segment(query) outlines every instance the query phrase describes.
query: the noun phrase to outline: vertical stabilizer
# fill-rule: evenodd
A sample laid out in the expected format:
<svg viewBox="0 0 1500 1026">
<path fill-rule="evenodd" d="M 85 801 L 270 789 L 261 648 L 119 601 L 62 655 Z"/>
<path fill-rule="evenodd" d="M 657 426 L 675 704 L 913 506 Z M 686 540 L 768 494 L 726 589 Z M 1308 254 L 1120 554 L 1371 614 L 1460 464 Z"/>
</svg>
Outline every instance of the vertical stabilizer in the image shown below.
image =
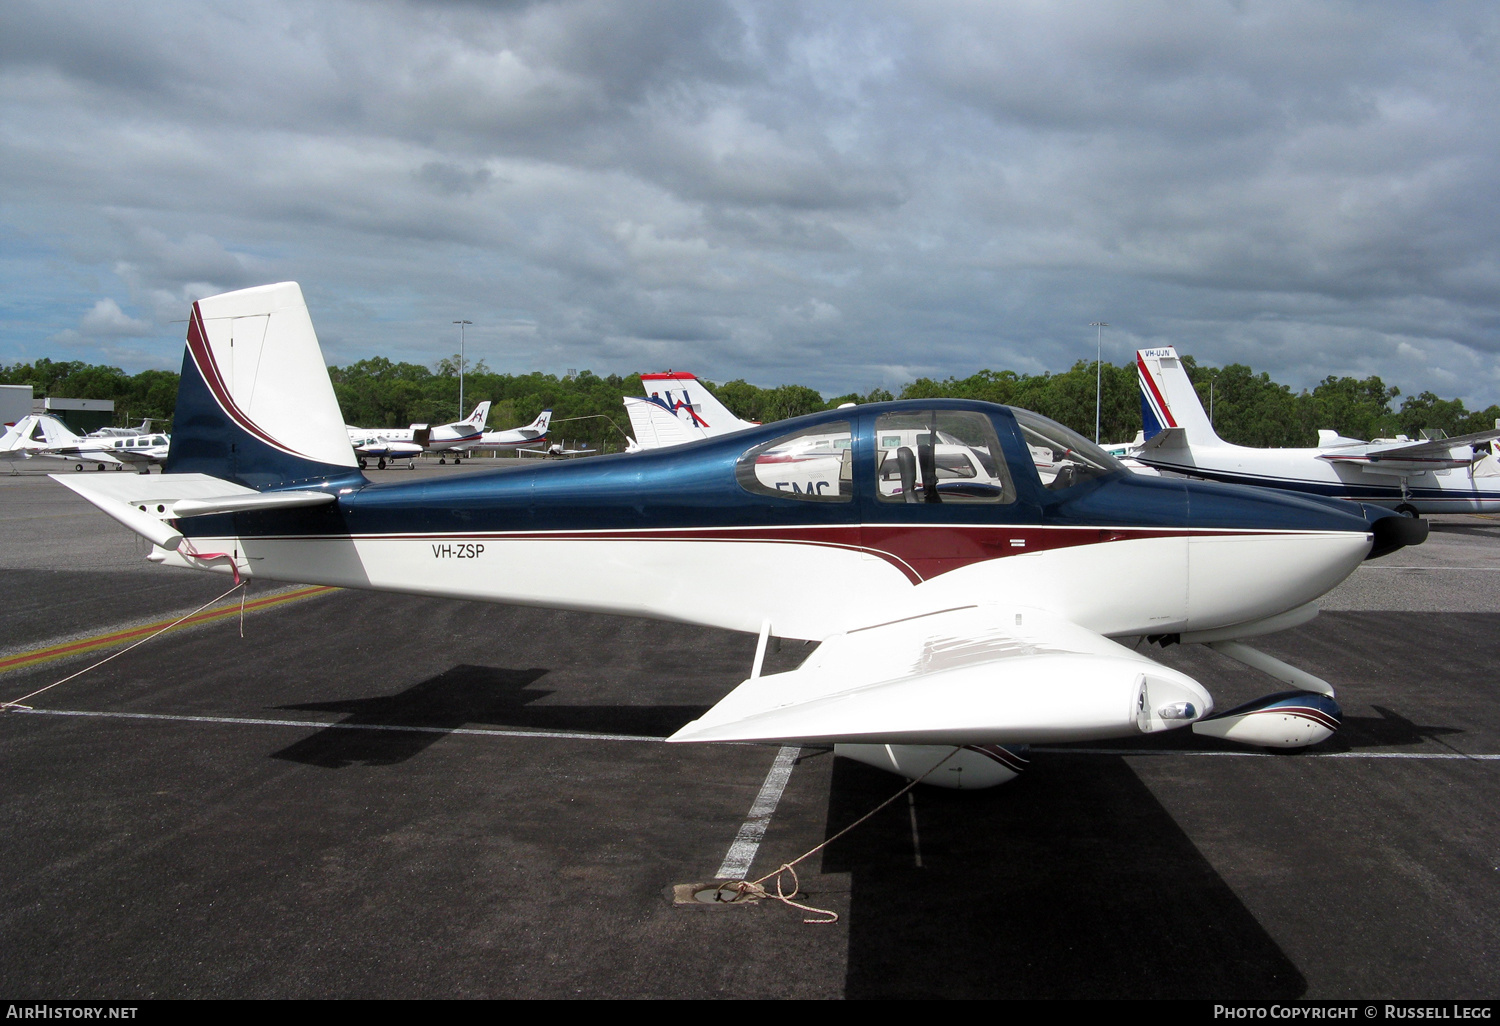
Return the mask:
<svg viewBox="0 0 1500 1026">
<path fill-rule="evenodd" d="M 1210 445 L 1223 444 L 1214 431 L 1200 400 L 1174 347 L 1137 350 L 1137 366 L 1140 385 L 1144 438 L 1148 441 L 1164 429 L 1178 427 L 1183 428 L 1187 444 Z"/>
<path fill-rule="evenodd" d="M 695 426 L 691 429 L 657 402 L 647 398 L 623 397 L 623 402 L 631 423 L 635 441 L 639 449 L 654 449 L 683 444 L 709 437 L 702 428 Z"/>
<path fill-rule="evenodd" d="M 204 473 L 260 490 L 358 476 L 357 463 L 299 285 L 289 282 L 227 293 L 197 301 L 191 313 L 166 473 Z"/>
<path fill-rule="evenodd" d="M 34 414 L 23 418 L 5 432 L 0 441 L 0 451 L 11 451 L 34 450 L 52 447 L 76 445 L 83 442 L 83 438 L 72 431 L 61 421 L 49 414 Z"/>
<path fill-rule="evenodd" d="M 485 401 L 478 404 L 470 416 L 460 423 L 471 426 L 483 432 L 492 403 L 490 401 Z"/>
<path fill-rule="evenodd" d="M 707 437 L 739 430 L 756 425 L 736 417 L 690 373 L 667 372 L 663 374 L 642 374 L 641 378 L 649 400 L 666 409 L 683 421 L 689 438 Z"/>
</svg>

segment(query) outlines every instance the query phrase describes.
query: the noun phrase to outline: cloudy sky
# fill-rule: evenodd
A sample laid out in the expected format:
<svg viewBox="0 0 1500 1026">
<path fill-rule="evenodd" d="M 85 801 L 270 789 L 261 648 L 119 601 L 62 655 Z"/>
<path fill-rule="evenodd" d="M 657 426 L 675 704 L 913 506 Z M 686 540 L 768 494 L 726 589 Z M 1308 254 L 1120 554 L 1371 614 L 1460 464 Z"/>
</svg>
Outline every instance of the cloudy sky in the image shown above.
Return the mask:
<svg viewBox="0 0 1500 1026">
<path fill-rule="evenodd" d="M 1499 6 L 1489 3 L 882 2 L 339 2 L 6 0 L 0 13 L 0 363 L 49 357 L 175 369 L 189 301 L 218 291 L 288 279 L 301 282 L 330 363 L 381 355 L 429 364 L 458 348 L 454 318 L 469 319 L 468 356 L 505 371 L 691 369 L 708 378 L 809 384 L 830 394 L 982 369 L 1061 370 L 1095 352 L 1094 320 L 1104 320 L 1105 357 L 1123 363 L 1137 346 L 1172 344 L 1206 362 L 1246 362 L 1300 388 L 1331 374 L 1379 374 L 1408 393 L 1429 389 L 1481 406 L 1500 401 Z"/>
</svg>

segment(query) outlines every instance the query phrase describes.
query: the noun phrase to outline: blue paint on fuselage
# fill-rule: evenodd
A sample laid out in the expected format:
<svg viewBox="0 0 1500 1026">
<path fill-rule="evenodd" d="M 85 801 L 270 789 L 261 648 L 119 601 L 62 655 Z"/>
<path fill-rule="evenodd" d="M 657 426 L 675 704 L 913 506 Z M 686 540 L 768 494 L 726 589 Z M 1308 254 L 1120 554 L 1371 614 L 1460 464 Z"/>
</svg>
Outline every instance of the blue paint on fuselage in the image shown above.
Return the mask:
<svg viewBox="0 0 1500 1026">
<path fill-rule="evenodd" d="M 1134 475 L 1123 469 L 1056 491 L 1044 488 L 1013 415 L 1006 406 L 963 400 L 911 400 L 814 414 L 671 448 L 563 462 L 539 462 L 447 478 L 388 484 L 330 482 L 341 498 L 330 506 L 182 520 L 178 525 L 191 535 L 345 535 L 673 529 L 817 525 L 898 524 L 1109 526 L 1369 532 L 1370 523 L 1359 506 L 1349 503 L 1216 483 Z M 1008 503 L 903 504 L 876 501 L 874 424 L 881 413 L 918 409 L 969 410 L 991 417 L 1018 494 Z M 736 481 L 735 464 L 750 448 L 782 437 L 844 421 L 853 427 L 854 490 L 848 502 L 818 502 L 748 492 Z"/>
</svg>

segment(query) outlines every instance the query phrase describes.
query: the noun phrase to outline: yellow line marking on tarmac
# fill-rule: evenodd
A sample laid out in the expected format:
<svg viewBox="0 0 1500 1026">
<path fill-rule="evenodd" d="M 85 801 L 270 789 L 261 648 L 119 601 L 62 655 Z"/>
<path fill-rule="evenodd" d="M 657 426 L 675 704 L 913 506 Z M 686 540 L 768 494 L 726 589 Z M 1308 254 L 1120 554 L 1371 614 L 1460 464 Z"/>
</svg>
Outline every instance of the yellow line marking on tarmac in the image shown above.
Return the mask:
<svg viewBox="0 0 1500 1026">
<path fill-rule="evenodd" d="M 125 644 L 174 623 L 170 618 L 147 624 L 66 642 L 0 659 L 0 673 L 7 672 L 74 655 Z M 243 606 L 245 612 L 262 610 L 290 602 L 313 597 L 338 590 L 327 586 L 316 586 L 273 595 L 247 602 Z M 180 629 L 238 614 L 241 608 L 240 603 L 231 601 L 229 604 L 194 615 L 185 620 L 174 629 Z"/>
</svg>

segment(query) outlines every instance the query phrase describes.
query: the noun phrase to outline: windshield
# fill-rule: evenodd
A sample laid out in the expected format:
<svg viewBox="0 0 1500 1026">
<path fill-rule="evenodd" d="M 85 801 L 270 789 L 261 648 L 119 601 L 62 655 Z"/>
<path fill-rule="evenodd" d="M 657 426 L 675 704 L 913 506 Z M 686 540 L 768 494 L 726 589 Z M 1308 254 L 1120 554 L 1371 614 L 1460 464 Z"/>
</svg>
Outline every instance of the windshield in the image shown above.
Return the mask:
<svg viewBox="0 0 1500 1026">
<path fill-rule="evenodd" d="M 1062 490 L 1091 479 L 1124 470 L 1123 466 L 1097 445 L 1065 426 L 1030 411 L 1012 408 L 1044 486 L 1050 490 Z"/>
</svg>

